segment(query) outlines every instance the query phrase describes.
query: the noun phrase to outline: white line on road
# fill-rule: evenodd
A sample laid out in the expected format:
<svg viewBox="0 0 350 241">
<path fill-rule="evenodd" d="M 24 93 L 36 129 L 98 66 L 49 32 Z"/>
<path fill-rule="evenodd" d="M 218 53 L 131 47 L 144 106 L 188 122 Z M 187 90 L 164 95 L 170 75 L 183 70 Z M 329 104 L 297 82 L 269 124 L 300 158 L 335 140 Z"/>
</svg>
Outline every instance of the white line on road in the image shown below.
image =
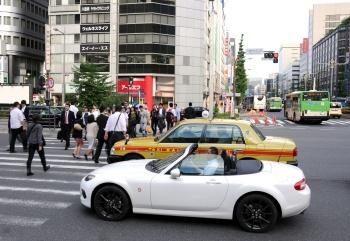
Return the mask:
<svg viewBox="0 0 350 241">
<path fill-rule="evenodd" d="M 57 194 L 73 196 L 79 196 L 81 192 L 77 191 L 72 191 L 53 189 L 45 189 L 39 188 L 25 187 L 7 186 L 0 186 L 0 190 L 5 191 L 10 191 L 29 192 L 33 192 L 46 193 Z"/>
<path fill-rule="evenodd" d="M 0 224 L 11 225 L 15 225 L 27 227 L 35 227 L 40 226 L 45 223 L 48 219 L 44 218 L 35 218 L 16 216 L 4 215 L 0 214 Z"/>
<path fill-rule="evenodd" d="M 90 166 L 94 165 L 95 167 L 95 168 L 102 165 L 104 164 L 95 164 L 95 163 L 91 161 L 87 161 L 77 160 L 78 161 L 73 160 L 69 160 L 51 159 L 47 159 L 46 161 L 51 163 L 55 162 L 56 163 L 63 163 L 80 164 L 90 164 Z M 27 158 L 25 157 L 4 157 L 0 156 L 0 160 L 10 160 L 27 161 Z M 33 161 L 38 162 L 40 162 L 40 159 L 36 158 L 34 158 Z"/>
<path fill-rule="evenodd" d="M 291 121 L 287 120 L 283 120 L 289 124 L 295 125 L 295 123 Z"/>
<path fill-rule="evenodd" d="M 93 170 L 97 168 L 98 167 L 93 167 L 79 166 L 75 166 L 71 165 L 71 166 L 62 165 L 50 164 L 51 167 L 54 168 L 72 169 L 78 169 Z M 26 165 L 27 164 L 21 163 L 16 163 L 0 162 L 0 166 L 20 166 L 25 167 Z M 37 165 L 35 164 L 31 166 L 34 167 L 42 167 L 41 165 Z"/>
<path fill-rule="evenodd" d="M 81 172 L 77 172 L 63 171 L 65 172 L 59 171 L 55 171 L 50 169 L 50 174 L 57 174 L 62 175 L 77 176 L 82 177 L 86 175 L 87 175 L 87 173 Z M 23 173 L 25 171 L 22 169 L 13 169 L 4 167 L 0 169 L 0 173 L 1 171 L 8 172 L 19 172 Z"/>
<path fill-rule="evenodd" d="M 8 177 L 0 176 L 0 180 L 5 180 L 22 181 L 39 182 L 50 183 L 54 183 L 71 184 L 80 184 L 80 181 L 69 181 L 53 179 L 38 179 L 32 178 Z"/>
<path fill-rule="evenodd" d="M 29 153 L 14 153 L 4 152 L 0 152 L 0 155 L 4 155 L 19 156 L 26 156 L 27 158 L 28 154 Z M 66 155 L 46 154 L 45 152 L 45 156 L 48 157 L 58 157 L 69 158 L 73 158 L 73 156 L 71 155 Z M 99 160 L 105 160 L 108 158 L 104 156 L 102 157 L 100 157 Z M 79 161 L 77 162 L 82 162 L 80 161 Z M 92 161 L 88 162 L 91 163 L 91 162 Z M 91 158 L 90 156 L 89 158 Z"/>
<path fill-rule="evenodd" d="M 62 202 L 42 201 L 30 200 L 16 199 L 0 198 L 0 204 L 3 204 L 16 206 L 29 207 L 43 208 L 56 209 L 62 209 L 67 208 L 72 205 L 72 203 L 66 202 Z"/>
</svg>

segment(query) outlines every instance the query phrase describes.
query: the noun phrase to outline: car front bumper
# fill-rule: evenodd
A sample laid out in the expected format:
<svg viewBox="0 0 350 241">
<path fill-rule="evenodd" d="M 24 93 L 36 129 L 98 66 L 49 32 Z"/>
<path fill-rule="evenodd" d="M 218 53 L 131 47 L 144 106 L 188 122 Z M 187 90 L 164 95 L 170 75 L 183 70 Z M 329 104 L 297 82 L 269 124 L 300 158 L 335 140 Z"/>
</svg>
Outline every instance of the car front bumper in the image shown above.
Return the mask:
<svg viewBox="0 0 350 241">
<path fill-rule="evenodd" d="M 80 187 L 80 200 L 82 205 L 88 208 L 91 208 L 91 204 L 92 188 L 92 182 L 90 181 L 85 181 L 85 176 L 81 182 Z"/>
</svg>

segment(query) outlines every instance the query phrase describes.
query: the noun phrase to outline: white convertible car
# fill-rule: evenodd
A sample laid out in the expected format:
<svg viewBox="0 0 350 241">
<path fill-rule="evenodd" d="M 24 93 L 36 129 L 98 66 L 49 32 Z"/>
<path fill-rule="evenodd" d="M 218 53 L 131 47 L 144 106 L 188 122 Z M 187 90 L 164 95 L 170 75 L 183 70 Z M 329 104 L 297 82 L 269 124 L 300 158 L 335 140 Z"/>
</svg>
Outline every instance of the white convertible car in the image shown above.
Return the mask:
<svg viewBox="0 0 350 241">
<path fill-rule="evenodd" d="M 93 209 L 100 218 L 110 221 L 121 220 L 131 213 L 135 213 L 192 217 L 224 219 L 235 219 L 244 230 L 254 232 L 265 232 L 271 229 L 279 218 L 288 217 L 302 213 L 309 206 L 311 193 L 301 169 L 291 165 L 267 161 L 247 160 L 236 161 L 236 159 L 225 155 L 201 154 L 195 153 L 198 144 L 192 144 L 183 151 L 163 160 L 144 160 L 126 161 L 104 166 L 93 171 L 81 180 L 81 203 L 85 206 Z"/>
</svg>

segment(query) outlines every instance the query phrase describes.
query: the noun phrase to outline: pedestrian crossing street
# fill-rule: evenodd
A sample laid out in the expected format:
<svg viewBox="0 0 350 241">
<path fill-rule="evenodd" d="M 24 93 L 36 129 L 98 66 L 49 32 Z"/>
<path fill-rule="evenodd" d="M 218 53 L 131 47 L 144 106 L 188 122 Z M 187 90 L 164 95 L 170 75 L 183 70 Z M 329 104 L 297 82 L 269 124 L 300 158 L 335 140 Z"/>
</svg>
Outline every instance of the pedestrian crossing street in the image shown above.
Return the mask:
<svg viewBox="0 0 350 241">
<path fill-rule="evenodd" d="M 263 127 L 264 126 L 276 126 L 283 127 L 300 125 L 300 124 L 284 119 L 285 120 L 276 120 L 276 124 L 270 117 L 267 117 L 267 119 L 261 118 L 253 118 L 245 117 L 241 119 L 249 121 L 253 124 L 257 126 Z M 321 126 L 346 126 L 350 127 L 350 120 L 344 119 L 329 119 L 331 120 L 324 121 L 320 124 L 318 125 Z M 304 126 L 306 126 L 305 124 L 301 124 Z"/>
<path fill-rule="evenodd" d="M 54 138 L 46 137 L 47 146 L 45 146 L 45 151 L 47 162 L 52 168 L 47 172 L 43 172 L 40 160 L 37 153 L 35 154 L 32 167 L 34 175 L 30 177 L 26 177 L 26 162 L 28 153 L 22 153 L 22 147 L 19 143 L 16 147 L 17 153 L 12 153 L 6 152 L 7 146 L 0 147 L 0 230 L 7 228 L 18 230 L 22 230 L 28 228 L 38 228 L 60 215 L 62 211 L 68 210 L 74 205 L 80 205 L 80 193 L 79 188 L 81 179 L 91 171 L 106 164 L 106 157 L 103 151 L 99 164 L 95 164 L 91 159 L 89 161 L 73 159 L 71 154 L 73 147 L 64 152 L 64 144 Z M 4 238 L 0 233 L 0 240 Z M 81 153 L 83 158 L 84 148 Z M 71 145 L 75 142 L 71 141 Z M 88 146 L 84 145 L 85 149 Z"/>
</svg>

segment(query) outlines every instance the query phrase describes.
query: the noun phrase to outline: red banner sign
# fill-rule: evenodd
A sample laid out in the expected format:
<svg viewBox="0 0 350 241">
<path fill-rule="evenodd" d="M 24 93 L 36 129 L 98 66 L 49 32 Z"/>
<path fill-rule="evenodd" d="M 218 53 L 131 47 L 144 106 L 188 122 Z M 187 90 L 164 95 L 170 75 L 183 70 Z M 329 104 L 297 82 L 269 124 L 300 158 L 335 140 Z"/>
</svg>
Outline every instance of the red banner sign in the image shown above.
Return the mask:
<svg viewBox="0 0 350 241">
<path fill-rule="evenodd" d="M 130 93 L 137 92 L 141 89 L 145 90 L 145 81 L 142 79 L 134 79 L 134 81 L 132 85 L 130 87 L 129 91 Z M 120 93 L 128 93 L 128 90 L 129 80 L 119 80 L 117 86 L 117 92 Z"/>
</svg>

